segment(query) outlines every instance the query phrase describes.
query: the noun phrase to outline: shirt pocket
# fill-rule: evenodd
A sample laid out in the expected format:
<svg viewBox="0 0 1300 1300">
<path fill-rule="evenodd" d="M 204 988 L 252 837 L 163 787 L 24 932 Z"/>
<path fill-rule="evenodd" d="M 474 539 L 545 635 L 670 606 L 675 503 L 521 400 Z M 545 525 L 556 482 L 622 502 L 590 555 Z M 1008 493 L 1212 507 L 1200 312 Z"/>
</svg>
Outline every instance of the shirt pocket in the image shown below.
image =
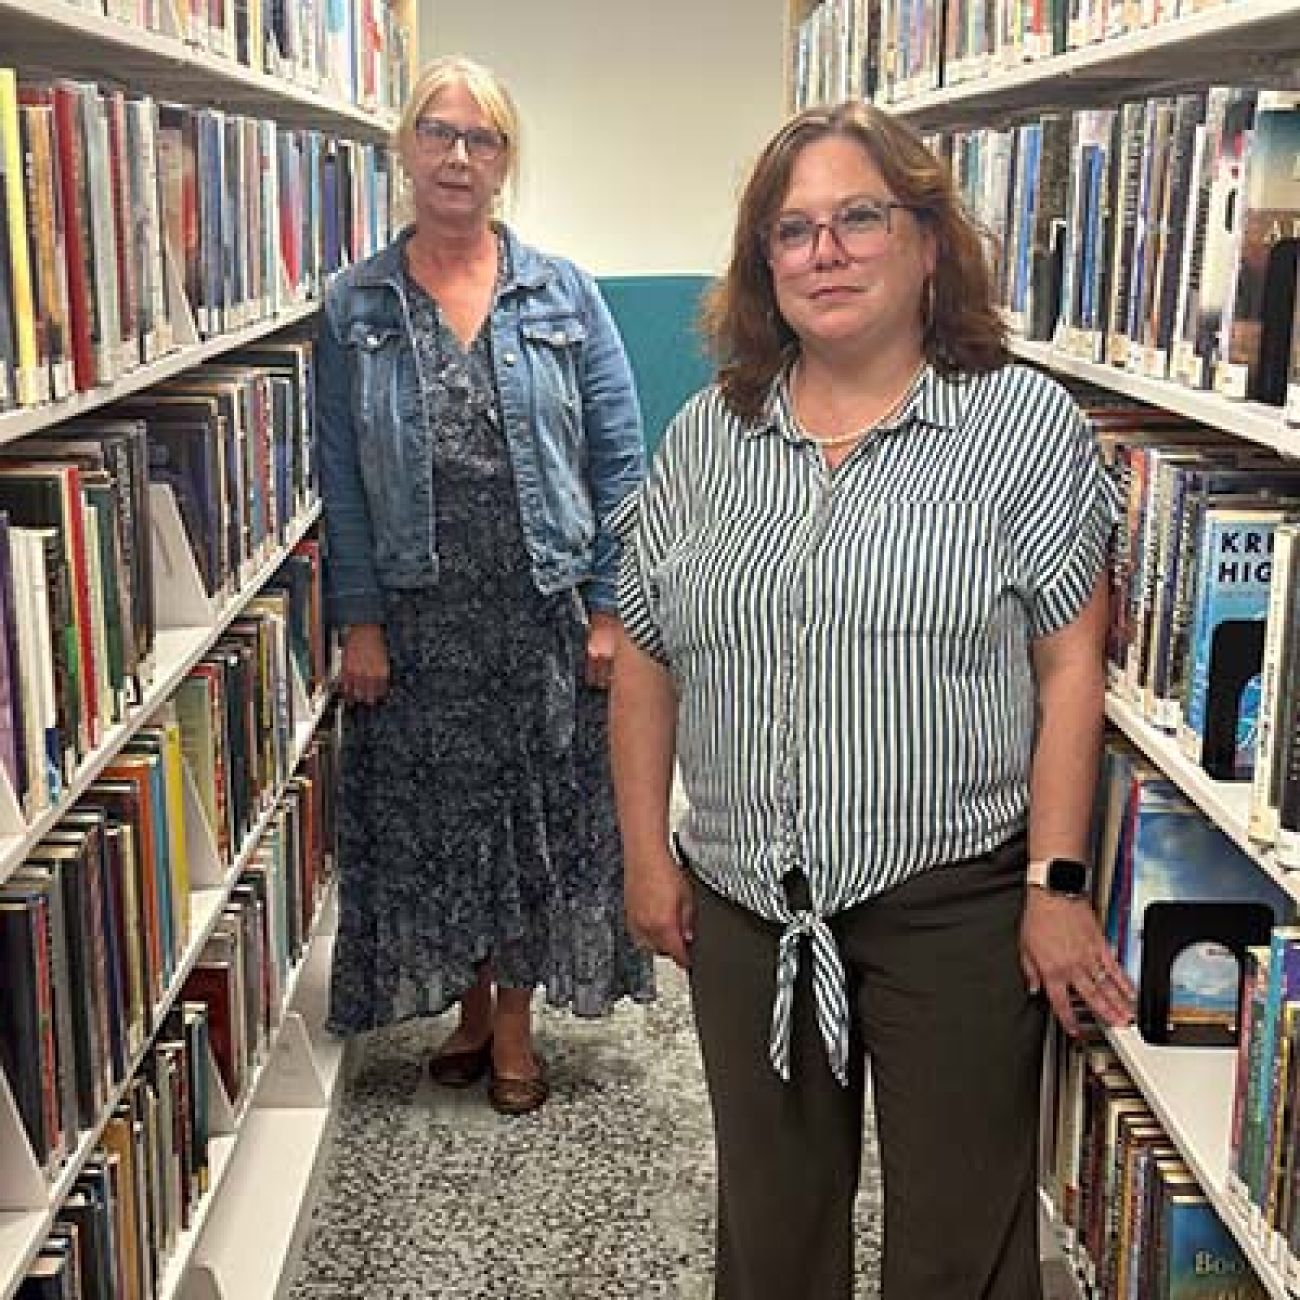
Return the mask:
<svg viewBox="0 0 1300 1300">
<path fill-rule="evenodd" d="M 989 502 L 958 500 L 888 502 L 874 510 L 866 528 L 864 563 L 868 570 L 860 590 L 864 628 L 875 635 L 968 638 L 986 635 L 994 622 L 998 600 L 1004 588 L 1002 555 L 996 524 L 996 508 Z"/>
</svg>

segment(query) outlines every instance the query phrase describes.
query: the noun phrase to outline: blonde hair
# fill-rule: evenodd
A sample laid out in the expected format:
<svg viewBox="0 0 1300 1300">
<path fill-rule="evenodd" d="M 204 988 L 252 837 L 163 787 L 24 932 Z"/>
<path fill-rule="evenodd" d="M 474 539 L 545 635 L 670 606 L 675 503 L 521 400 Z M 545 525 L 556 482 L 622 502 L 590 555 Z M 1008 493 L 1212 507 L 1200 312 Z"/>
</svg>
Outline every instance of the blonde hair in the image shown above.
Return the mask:
<svg viewBox="0 0 1300 1300">
<path fill-rule="evenodd" d="M 463 86 L 494 127 L 502 134 L 506 143 L 506 181 L 511 190 L 517 187 L 520 161 L 520 127 L 518 113 L 512 98 L 501 80 L 490 68 L 463 55 L 440 56 L 422 70 L 405 105 L 392 139 L 392 146 L 400 159 L 414 146 L 415 124 L 430 100 L 446 88 L 455 85 Z"/>
</svg>

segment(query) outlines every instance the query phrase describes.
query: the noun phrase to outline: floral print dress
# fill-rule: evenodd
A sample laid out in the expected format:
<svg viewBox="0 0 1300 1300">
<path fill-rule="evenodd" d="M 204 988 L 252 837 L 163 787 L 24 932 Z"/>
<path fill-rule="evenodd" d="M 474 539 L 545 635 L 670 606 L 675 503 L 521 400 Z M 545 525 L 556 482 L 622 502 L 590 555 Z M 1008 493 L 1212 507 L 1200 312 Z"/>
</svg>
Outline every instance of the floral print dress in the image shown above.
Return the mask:
<svg viewBox="0 0 1300 1300">
<path fill-rule="evenodd" d="M 584 1016 L 599 1016 L 624 995 L 645 1001 L 654 995 L 652 962 L 632 945 L 623 921 L 621 851 L 614 815 L 606 736 L 607 698 L 583 680 L 586 629 L 576 592 L 542 596 L 533 584 L 493 373 L 489 320 L 467 351 L 442 319 L 436 304 L 408 273 L 406 286 L 425 401 L 431 411 L 439 578 L 432 590 L 391 592 L 385 617 L 391 687 L 379 705 L 348 707 L 339 802 L 340 920 L 332 973 L 330 1027 L 344 1035 L 443 1011 L 473 985 L 479 963 L 491 961 L 499 985 L 543 989 L 549 1001 Z"/>
</svg>

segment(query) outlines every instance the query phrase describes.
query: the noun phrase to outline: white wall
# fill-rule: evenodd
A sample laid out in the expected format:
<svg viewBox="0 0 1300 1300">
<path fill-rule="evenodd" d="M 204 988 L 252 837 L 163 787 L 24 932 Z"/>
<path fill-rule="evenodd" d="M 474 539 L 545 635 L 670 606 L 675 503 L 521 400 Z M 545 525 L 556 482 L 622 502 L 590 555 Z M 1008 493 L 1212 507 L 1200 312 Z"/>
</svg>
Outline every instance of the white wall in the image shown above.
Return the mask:
<svg viewBox="0 0 1300 1300">
<path fill-rule="evenodd" d="M 517 101 L 523 121 L 523 178 L 510 219 L 525 237 L 550 250 L 570 255 L 595 274 L 710 273 L 721 269 L 728 252 L 737 191 L 753 155 L 784 117 L 784 0 L 420 0 L 421 59 L 458 51 L 487 63 L 501 75 Z"/>
</svg>

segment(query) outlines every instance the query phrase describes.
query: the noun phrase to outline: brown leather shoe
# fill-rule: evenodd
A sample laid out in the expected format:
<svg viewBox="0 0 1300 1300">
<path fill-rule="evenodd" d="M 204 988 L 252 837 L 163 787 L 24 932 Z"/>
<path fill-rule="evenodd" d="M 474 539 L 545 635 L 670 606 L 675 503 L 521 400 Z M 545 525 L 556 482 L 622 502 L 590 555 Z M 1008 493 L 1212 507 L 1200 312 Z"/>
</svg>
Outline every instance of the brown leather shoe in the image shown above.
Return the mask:
<svg viewBox="0 0 1300 1300">
<path fill-rule="evenodd" d="M 462 1050 L 435 1053 L 428 1062 L 428 1071 L 433 1081 L 439 1085 L 451 1088 L 463 1088 L 471 1086 L 489 1072 L 491 1065 L 492 1038 L 490 1036 L 480 1047 Z"/>
<path fill-rule="evenodd" d="M 550 1089 L 546 1077 L 544 1064 L 538 1059 L 540 1073 L 537 1077 L 526 1079 L 503 1077 L 492 1071 L 487 1092 L 488 1100 L 493 1109 L 502 1115 L 516 1117 L 531 1113 L 541 1108 L 548 1098 Z"/>
</svg>

